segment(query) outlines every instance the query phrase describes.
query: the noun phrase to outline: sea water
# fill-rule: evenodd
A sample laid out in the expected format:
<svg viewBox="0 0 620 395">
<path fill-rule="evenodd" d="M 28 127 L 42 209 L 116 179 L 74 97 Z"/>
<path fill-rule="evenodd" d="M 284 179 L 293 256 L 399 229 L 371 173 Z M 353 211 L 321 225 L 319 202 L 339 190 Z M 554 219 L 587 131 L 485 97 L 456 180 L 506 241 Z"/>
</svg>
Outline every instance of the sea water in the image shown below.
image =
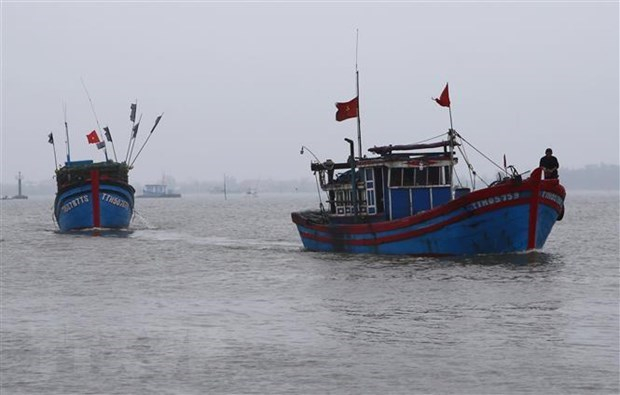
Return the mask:
<svg viewBox="0 0 620 395">
<path fill-rule="evenodd" d="M 542 251 L 520 254 L 443 258 L 427 258 L 317 253 L 303 250 L 297 231 L 290 219 L 290 211 L 318 207 L 318 196 L 302 194 L 244 195 L 190 195 L 177 199 L 138 199 L 132 229 L 122 232 L 59 234 L 53 221 L 52 196 L 20 201 L 1 201 L 1 257 L 0 374 L 2 394 L 427 394 L 618 394 L 619 386 L 619 193 L 568 192 L 565 218 L 556 224 Z"/>
</svg>

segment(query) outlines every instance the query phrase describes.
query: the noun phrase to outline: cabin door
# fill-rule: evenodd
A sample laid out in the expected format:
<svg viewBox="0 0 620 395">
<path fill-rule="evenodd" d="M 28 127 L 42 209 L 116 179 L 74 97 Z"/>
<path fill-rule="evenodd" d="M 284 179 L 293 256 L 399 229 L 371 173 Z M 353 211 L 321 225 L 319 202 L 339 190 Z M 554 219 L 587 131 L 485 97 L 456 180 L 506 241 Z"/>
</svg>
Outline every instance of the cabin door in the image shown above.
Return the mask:
<svg viewBox="0 0 620 395">
<path fill-rule="evenodd" d="M 375 190 L 375 185 L 373 173 L 373 169 L 365 169 L 365 175 L 366 191 L 367 215 L 373 215 L 377 213 L 376 201 Z"/>
</svg>

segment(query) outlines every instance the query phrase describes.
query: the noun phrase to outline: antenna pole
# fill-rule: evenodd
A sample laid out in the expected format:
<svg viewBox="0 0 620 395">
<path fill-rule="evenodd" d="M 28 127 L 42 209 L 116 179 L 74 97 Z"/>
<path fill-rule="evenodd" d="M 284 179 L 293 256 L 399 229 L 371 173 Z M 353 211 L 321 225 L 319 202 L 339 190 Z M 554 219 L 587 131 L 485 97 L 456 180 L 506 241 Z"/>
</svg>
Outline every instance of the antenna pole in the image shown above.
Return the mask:
<svg viewBox="0 0 620 395">
<path fill-rule="evenodd" d="M 358 101 L 357 127 L 358 141 L 358 156 L 361 160 L 362 156 L 362 148 L 361 131 L 361 127 L 359 99 L 359 81 L 358 58 L 358 53 L 359 33 L 359 29 L 356 29 L 356 58 L 355 62 L 356 76 L 356 90 Z"/>
</svg>

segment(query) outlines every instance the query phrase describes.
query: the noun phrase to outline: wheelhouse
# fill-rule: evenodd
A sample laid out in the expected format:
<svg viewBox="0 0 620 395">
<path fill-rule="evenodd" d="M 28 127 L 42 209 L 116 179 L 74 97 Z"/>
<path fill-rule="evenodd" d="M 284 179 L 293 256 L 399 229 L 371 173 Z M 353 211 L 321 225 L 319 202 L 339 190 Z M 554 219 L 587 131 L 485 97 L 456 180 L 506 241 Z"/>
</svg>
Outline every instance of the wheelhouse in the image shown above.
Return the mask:
<svg viewBox="0 0 620 395">
<path fill-rule="evenodd" d="M 348 222 L 361 220 L 371 222 L 399 219 L 425 211 L 446 203 L 453 199 L 452 184 L 453 168 L 457 161 L 453 151 L 455 141 L 442 141 L 437 143 L 374 147 L 368 150 L 378 157 L 355 159 L 351 155 L 346 163 L 335 163 L 330 160 L 322 163 L 312 163 L 311 169 L 319 174 L 320 187 L 327 193 L 328 213 L 332 221 Z"/>
</svg>

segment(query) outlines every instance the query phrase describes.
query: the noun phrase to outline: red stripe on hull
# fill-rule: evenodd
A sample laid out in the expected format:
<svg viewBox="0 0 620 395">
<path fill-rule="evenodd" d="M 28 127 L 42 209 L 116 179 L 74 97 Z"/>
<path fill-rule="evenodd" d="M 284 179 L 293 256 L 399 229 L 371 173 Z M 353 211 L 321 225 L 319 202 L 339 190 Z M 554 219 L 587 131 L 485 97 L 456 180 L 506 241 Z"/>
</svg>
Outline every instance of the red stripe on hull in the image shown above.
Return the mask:
<svg viewBox="0 0 620 395">
<path fill-rule="evenodd" d="M 91 170 L 91 190 L 93 202 L 92 201 L 93 217 L 93 227 L 100 227 L 100 210 L 99 187 L 99 170 Z"/>
<path fill-rule="evenodd" d="M 530 178 L 533 182 L 533 188 L 532 193 L 529 213 L 528 236 L 528 240 L 527 249 L 530 250 L 536 248 L 536 235 L 538 216 L 538 209 L 540 197 L 542 171 L 535 171 Z"/>
</svg>

